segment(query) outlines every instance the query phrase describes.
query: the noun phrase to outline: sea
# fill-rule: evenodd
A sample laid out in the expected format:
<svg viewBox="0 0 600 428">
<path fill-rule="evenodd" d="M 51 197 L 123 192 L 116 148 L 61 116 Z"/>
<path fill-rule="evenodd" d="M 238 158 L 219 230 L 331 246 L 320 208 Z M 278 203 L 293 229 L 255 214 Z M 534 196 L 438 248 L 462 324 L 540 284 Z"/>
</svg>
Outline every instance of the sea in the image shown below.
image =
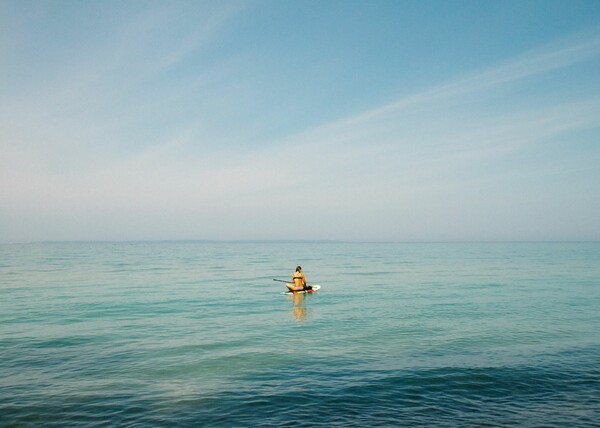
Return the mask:
<svg viewBox="0 0 600 428">
<path fill-rule="evenodd" d="M 0 427 L 56 426 L 197 427 L 600 427 L 600 242 L 407 243 L 274 242 L 177 242 L 61 242 L 0 245 Z M 299 264 L 309 283 L 322 285 L 320 291 L 305 295 L 284 295 L 285 285 L 272 279 L 288 279 Z"/>
</svg>

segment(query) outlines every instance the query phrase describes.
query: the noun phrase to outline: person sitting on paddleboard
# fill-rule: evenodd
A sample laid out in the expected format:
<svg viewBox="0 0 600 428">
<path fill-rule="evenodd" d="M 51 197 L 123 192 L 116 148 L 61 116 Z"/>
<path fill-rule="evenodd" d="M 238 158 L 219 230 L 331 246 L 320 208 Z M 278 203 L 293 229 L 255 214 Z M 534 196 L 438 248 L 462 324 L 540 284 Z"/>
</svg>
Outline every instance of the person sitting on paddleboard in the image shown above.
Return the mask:
<svg viewBox="0 0 600 428">
<path fill-rule="evenodd" d="M 313 288 L 307 284 L 304 274 L 303 275 L 301 266 L 297 266 L 296 270 L 291 277 L 294 284 L 286 284 L 286 287 L 291 291 L 297 291 L 310 290 Z"/>
</svg>

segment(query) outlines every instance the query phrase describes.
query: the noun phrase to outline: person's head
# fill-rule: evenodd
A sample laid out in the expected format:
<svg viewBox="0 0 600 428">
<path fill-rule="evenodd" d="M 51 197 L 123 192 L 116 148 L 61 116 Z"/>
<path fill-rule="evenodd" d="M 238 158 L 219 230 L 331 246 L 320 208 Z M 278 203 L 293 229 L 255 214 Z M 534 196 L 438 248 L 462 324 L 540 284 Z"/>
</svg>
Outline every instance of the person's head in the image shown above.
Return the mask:
<svg viewBox="0 0 600 428">
<path fill-rule="evenodd" d="M 296 272 L 301 272 L 302 269 L 301 266 L 297 266 L 296 268 Z"/>
</svg>

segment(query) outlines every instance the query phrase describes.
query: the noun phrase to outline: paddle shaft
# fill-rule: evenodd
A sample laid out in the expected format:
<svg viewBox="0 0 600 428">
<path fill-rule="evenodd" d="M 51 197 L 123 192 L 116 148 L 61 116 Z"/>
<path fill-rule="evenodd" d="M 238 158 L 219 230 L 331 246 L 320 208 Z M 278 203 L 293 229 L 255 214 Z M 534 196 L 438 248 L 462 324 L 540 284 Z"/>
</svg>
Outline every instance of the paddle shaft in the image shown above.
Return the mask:
<svg viewBox="0 0 600 428">
<path fill-rule="evenodd" d="M 273 279 L 274 281 L 286 283 L 291 284 L 293 284 L 293 281 L 289 281 L 277 279 Z"/>
</svg>

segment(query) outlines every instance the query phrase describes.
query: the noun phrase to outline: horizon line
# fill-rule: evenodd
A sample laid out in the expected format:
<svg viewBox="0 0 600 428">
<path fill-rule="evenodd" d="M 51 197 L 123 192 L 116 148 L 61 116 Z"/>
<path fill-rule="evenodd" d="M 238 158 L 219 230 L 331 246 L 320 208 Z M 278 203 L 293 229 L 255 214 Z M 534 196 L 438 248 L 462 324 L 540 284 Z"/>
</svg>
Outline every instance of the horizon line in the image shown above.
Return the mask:
<svg viewBox="0 0 600 428">
<path fill-rule="evenodd" d="M 221 243 L 229 244 L 260 243 L 287 244 L 293 243 L 306 244 L 314 243 L 331 244 L 460 244 L 513 243 L 517 244 L 522 243 L 600 243 L 600 240 L 595 239 L 585 240 L 578 239 L 566 240 L 535 240 L 527 239 L 521 240 L 517 239 L 507 240 L 344 240 L 322 239 L 305 239 L 301 240 L 291 239 L 131 239 L 117 240 L 119 239 L 107 240 L 98 239 L 96 240 L 56 240 L 22 241 L 6 242 L 0 241 L 0 245 L 21 245 L 44 244 L 84 244 L 119 243 L 123 244 L 130 243 Z"/>
</svg>

